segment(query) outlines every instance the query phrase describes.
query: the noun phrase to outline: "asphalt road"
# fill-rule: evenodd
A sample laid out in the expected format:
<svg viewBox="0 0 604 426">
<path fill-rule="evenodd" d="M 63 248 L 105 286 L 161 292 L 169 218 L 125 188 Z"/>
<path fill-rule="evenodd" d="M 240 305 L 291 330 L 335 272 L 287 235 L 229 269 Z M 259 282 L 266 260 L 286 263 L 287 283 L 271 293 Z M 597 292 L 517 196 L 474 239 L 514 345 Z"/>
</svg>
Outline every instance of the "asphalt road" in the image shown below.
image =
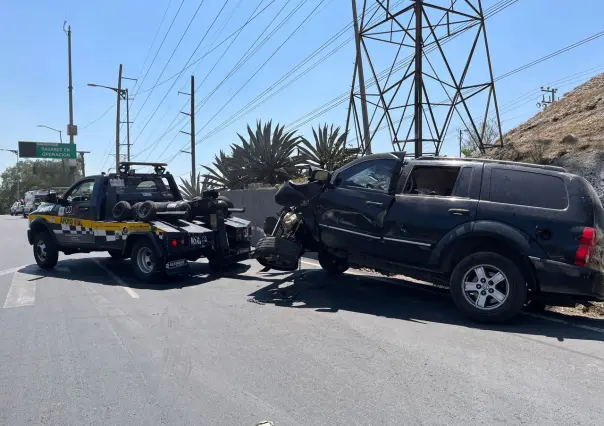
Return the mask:
<svg viewBox="0 0 604 426">
<path fill-rule="evenodd" d="M 0 424 L 97 425 L 253 425 L 267 419 L 277 425 L 499 425 L 603 425 L 604 333 L 604 323 L 579 323 L 559 317 L 544 319 L 526 316 L 510 326 L 480 327 L 461 318 L 447 296 L 351 274 L 332 280 L 308 261 L 297 274 L 258 273 L 260 267 L 253 260 L 221 277 L 212 276 L 204 263 L 194 265 L 195 277 L 173 279 L 162 286 L 140 286 L 133 278 L 127 261 L 116 262 L 101 254 L 61 257 L 57 270 L 45 274 L 36 268 L 25 235 L 27 220 L 0 216 L 1 249 L 0 255 Z"/>
</svg>

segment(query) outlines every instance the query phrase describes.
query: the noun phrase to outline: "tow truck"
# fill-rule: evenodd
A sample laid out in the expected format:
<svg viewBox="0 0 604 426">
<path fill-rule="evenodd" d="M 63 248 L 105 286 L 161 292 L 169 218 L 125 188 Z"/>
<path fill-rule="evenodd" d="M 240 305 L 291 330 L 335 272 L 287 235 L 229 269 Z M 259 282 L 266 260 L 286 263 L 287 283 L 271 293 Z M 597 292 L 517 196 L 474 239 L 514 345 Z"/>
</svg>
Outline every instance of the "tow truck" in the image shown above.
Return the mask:
<svg viewBox="0 0 604 426">
<path fill-rule="evenodd" d="M 230 201 L 215 191 L 206 191 L 200 196 L 188 201 L 184 201 L 172 174 L 166 171 L 166 163 L 121 162 L 115 173 L 84 177 L 75 183 L 59 198 L 55 192 L 49 192 L 42 203 L 29 216 L 29 227 L 27 234 L 37 265 L 43 269 L 53 269 L 57 264 L 59 251 L 66 255 L 105 251 L 114 259 L 130 259 L 133 270 L 137 278 L 147 282 L 165 275 L 172 275 L 187 272 L 190 262 L 206 256 L 213 271 L 219 271 L 229 265 L 249 258 L 251 249 L 251 229 L 249 221 L 231 215 L 236 212 L 244 212 L 244 208 L 235 208 Z M 131 166 L 151 167 L 154 172 L 138 173 Z"/>
</svg>

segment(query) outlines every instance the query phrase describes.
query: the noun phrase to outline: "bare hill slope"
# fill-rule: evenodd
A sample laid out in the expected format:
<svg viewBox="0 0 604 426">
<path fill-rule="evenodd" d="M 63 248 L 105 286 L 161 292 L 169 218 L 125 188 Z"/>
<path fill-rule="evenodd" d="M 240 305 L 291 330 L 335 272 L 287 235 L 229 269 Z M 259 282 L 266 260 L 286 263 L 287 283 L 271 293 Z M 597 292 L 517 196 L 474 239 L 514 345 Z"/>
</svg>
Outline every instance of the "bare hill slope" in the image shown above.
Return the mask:
<svg viewBox="0 0 604 426">
<path fill-rule="evenodd" d="M 570 172 L 581 175 L 591 182 L 601 196 L 604 194 L 604 74 L 600 74 L 566 94 L 564 97 L 516 128 L 504 134 L 504 147 L 490 150 L 486 153 L 485 157 L 507 160 L 559 165 L 564 167 Z"/>
</svg>

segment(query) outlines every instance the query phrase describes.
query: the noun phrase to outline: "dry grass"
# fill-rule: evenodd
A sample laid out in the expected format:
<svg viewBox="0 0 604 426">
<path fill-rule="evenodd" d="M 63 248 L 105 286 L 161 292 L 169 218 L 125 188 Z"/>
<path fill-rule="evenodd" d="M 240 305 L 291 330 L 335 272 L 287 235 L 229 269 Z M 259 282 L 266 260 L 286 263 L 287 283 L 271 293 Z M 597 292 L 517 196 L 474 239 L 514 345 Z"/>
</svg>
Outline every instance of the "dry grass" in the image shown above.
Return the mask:
<svg viewBox="0 0 604 426">
<path fill-rule="evenodd" d="M 547 310 L 554 312 L 572 316 L 578 316 L 590 318 L 595 319 L 604 319 L 604 302 L 592 302 L 594 303 L 579 304 L 574 307 L 568 307 L 548 306 Z"/>
<path fill-rule="evenodd" d="M 579 152 L 603 150 L 604 146 L 604 74 L 600 74 L 566 94 L 563 98 L 549 106 L 524 123 L 504 135 L 504 147 L 491 149 L 486 153 L 486 157 L 505 160 L 531 162 L 550 163 L 564 155 Z"/>
</svg>

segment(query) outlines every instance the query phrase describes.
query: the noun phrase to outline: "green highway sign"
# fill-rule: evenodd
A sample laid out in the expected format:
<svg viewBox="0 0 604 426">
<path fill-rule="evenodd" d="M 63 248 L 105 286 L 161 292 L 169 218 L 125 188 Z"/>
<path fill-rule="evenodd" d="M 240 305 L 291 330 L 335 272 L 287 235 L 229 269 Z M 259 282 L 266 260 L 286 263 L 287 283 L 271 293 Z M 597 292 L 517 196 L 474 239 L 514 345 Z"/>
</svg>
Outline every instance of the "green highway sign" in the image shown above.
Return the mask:
<svg viewBox="0 0 604 426">
<path fill-rule="evenodd" d="M 19 153 L 19 157 L 24 158 L 58 159 L 76 159 L 77 153 L 75 144 L 48 143 L 44 142 L 36 142 L 18 141 Z"/>
</svg>

